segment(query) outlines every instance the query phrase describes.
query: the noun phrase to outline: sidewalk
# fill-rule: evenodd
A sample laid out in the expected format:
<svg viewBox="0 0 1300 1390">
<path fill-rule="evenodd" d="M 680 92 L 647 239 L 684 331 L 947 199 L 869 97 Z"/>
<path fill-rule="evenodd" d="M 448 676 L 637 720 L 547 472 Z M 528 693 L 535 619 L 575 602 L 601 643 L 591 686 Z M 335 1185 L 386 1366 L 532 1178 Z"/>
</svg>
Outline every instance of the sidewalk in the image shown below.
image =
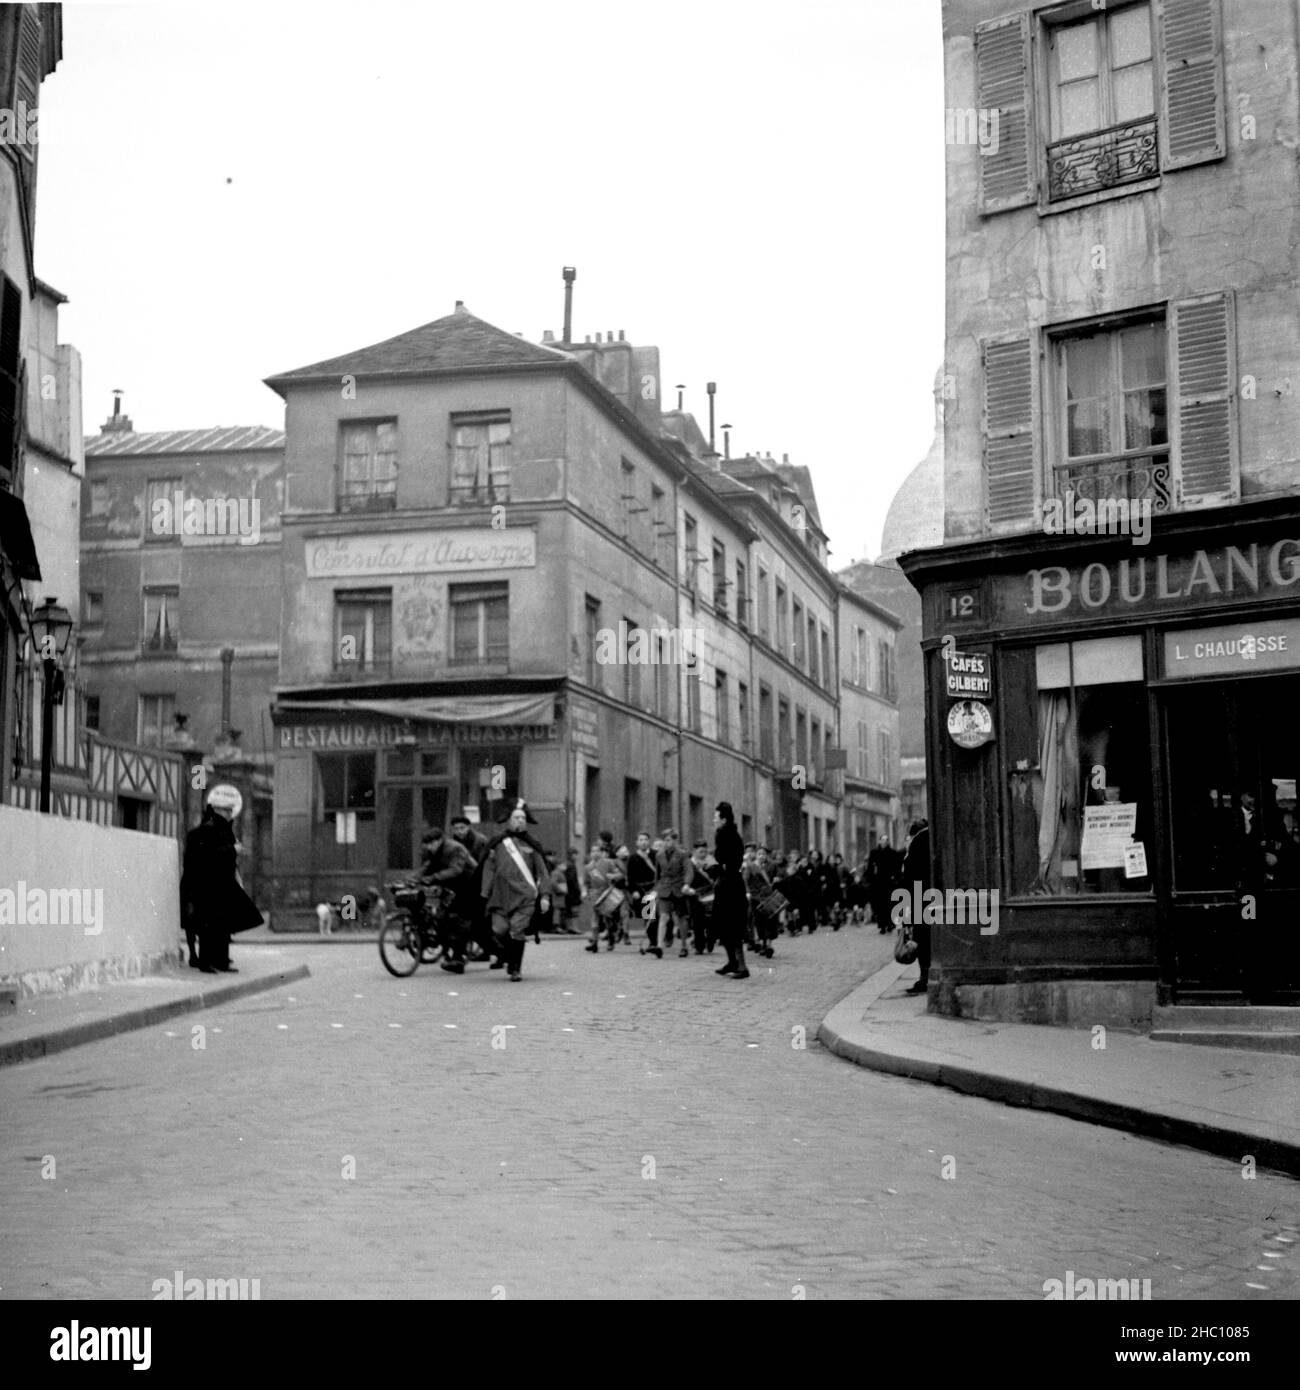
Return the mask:
<svg viewBox="0 0 1300 1390">
<path fill-rule="evenodd" d="M 18 1000 L 15 1012 L 0 1014 L 0 1066 L 34 1059 L 124 1032 L 149 1026 L 182 1014 L 212 1007 L 305 978 L 311 973 L 305 964 L 293 964 L 283 952 L 267 946 L 252 952 L 239 952 L 238 974 L 207 975 L 184 966 L 162 974 L 107 984 L 95 989 Z"/>
<path fill-rule="evenodd" d="M 916 979 L 915 969 L 890 963 L 834 1006 L 821 1025 L 818 1038 L 831 1051 L 867 1068 L 934 1083 L 1010 1105 L 1033 1107 L 1217 1153 L 1238 1162 L 1251 1155 L 1256 1165 L 1300 1176 L 1300 1056 L 1152 1041 L 1146 1036 L 1106 1029 L 1104 1049 L 1094 1049 L 1092 1030 L 951 1019 L 927 1014 L 924 997 L 907 997 L 902 991 Z"/>
</svg>

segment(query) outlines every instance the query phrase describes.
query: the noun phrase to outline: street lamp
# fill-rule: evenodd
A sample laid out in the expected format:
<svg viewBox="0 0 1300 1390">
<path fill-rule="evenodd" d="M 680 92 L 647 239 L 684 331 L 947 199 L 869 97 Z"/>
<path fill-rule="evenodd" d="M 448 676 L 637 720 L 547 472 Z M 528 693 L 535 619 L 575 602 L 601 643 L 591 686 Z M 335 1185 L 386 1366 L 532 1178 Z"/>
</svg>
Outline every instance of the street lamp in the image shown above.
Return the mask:
<svg viewBox="0 0 1300 1390">
<path fill-rule="evenodd" d="M 42 747 L 41 758 L 40 811 L 47 814 L 50 809 L 50 786 L 53 749 L 53 711 L 55 704 L 63 701 L 63 677 L 58 665 L 66 651 L 73 627 L 72 615 L 52 597 L 47 596 L 42 605 L 31 614 L 29 629 L 32 642 L 43 662 Z"/>
</svg>

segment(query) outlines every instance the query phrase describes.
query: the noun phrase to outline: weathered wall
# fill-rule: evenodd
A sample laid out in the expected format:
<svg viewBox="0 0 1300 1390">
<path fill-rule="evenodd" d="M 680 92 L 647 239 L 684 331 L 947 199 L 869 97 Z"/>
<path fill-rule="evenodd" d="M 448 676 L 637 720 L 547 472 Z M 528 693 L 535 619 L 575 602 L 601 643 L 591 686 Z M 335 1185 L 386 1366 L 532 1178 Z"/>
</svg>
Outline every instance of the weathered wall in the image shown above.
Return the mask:
<svg viewBox="0 0 1300 1390">
<path fill-rule="evenodd" d="M 166 959 L 176 959 L 179 924 L 179 858 L 177 842 L 162 837 L 74 821 L 0 806 L 0 979 L 18 984 L 23 995 L 92 987 L 98 983 L 152 972 Z M 91 924 L 37 925 L 8 921 L 21 883 L 30 909 L 32 889 L 43 900 L 57 890 L 74 890 L 84 911 L 88 889 Z"/>
<path fill-rule="evenodd" d="M 1164 174 L 1157 188 L 1044 215 L 1034 206 L 982 216 L 978 204 L 978 146 L 950 143 L 947 149 L 947 313 L 945 368 L 953 383 L 946 416 L 946 536 L 949 542 L 980 535 L 984 528 L 982 463 L 980 338 L 1223 290 L 1235 291 L 1238 372 L 1258 379 L 1258 399 L 1238 402 L 1243 498 L 1292 488 L 1300 453 L 1300 330 L 1295 293 L 1300 245 L 1300 177 L 1298 173 L 1297 46 L 1295 6 L 1267 0 L 1223 0 L 1227 128 L 1227 158 Z M 946 103 L 951 110 L 975 107 L 974 35 L 977 23 L 1016 12 L 1002 0 L 944 0 Z M 1241 115 L 1255 117 L 1254 139 L 1245 138 Z"/>
</svg>

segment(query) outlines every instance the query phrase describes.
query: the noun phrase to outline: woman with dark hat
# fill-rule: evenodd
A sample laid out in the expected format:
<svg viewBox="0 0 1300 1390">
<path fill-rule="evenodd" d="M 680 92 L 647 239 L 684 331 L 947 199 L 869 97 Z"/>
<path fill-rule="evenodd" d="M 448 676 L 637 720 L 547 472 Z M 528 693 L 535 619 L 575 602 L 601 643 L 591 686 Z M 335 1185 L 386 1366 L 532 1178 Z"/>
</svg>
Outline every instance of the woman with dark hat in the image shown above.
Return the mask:
<svg viewBox="0 0 1300 1390">
<path fill-rule="evenodd" d="M 729 802 L 717 803 L 714 816 L 715 832 L 714 856 L 719 869 L 714 888 L 713 919 L 714 934 L 727 951 L 727 963 L 714 973 L 739 979 L 750 977 L 744 958 L 744 942 L 748 913 L 748 899 L 741 869 L 744 854 L 743 843 L 736 827 L 734 813 Z"/>
</svg>

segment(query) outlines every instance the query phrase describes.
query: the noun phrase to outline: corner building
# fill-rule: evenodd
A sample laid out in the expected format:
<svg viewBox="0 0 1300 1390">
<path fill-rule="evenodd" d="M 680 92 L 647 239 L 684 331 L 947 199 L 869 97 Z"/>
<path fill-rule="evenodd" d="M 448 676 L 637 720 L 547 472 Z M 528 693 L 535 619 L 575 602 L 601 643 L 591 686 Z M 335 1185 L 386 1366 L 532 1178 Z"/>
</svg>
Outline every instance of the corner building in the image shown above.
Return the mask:
<svg viewBox="0 0 1300 1390">
<path fill-rule="evenodd" d="M 997 933 L 950 921 L 935 928 L 930 1007 L 951 1014 L 1062 1023 L 1147 1025 L 1189 1006 L 1300 1005 L 1300 834 L 1297 827 L 1300 684 L 1300 324 L 1297 313 L 1297 36 L 1295 7 L 1246 0 L 1030 5 L 1012 11 L 994 0 L 946 0 L 944 30 L 947 104 L 994 139 L 948 145 L 944 544 L 901 558 L 922 597 L 936 884 L 948 888 L 1001 890 Z M 1056 533 L 1056 502 L 1074 516 L 1083 503 L 1117 504 L 1111 526 Z M 982 734 L 966 704 L 972 682 L 992 721 Z M 962 676 L 969 688 L 950 695 L 949 676 Z"/>
</svg>

